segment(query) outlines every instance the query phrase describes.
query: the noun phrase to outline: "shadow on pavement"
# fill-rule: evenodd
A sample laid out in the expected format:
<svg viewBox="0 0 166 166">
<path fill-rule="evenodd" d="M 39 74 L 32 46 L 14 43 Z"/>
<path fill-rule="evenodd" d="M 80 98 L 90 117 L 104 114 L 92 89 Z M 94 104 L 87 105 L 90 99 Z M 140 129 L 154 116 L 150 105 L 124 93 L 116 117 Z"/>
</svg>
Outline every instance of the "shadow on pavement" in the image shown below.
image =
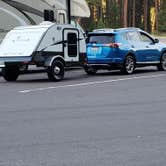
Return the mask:
<svg viewBox="0 0 166 166">
<path fill-rule="evenodd" d="M 136 76 L 144 74 L 155 73 L 160 72 L 155 68 L 139 68 L 135 70 L 135 72 L 131 75 L 126 75 L 122 73 L 118 70 L 114 70 L 110 71 L 104 70 L 99 71 L 94 75 L 88 75 L 83 71 L 85 70 L 81 69 L 68 70 L 66 74 L 65 75 L 64 80 L 60 82 L 78 81 L 93 81 L 92 79 L 90 80 L 87 79 L 91 78 L 95 78 L 95 79 L 99 77 L 99 76 L 105 78 L 112 76 L 122 77 L 127 76 L 125 77 L 132 76 Z M 25 72 L 22 72 L 21 75 L 24 75 L 24 78 L 19 79 L 16 81 L 11 83 L 59 83 L 57 82 L 53 82 L 51 81 L 47 78 L 46 70 L 42 69 L 44 70 L 29 70 Z M 46 75 L 42 78 L 38 75 L 37 76 L 37 78 L 33 77 L 33 80 L 32 77 L 28 78 L 29 77 L 28 75 L 33 74 L 39 74 L 41 73 L 45 73 Z M 27 79 L 26 76 L 26 74 L 27 75 Z"/>
</svg>

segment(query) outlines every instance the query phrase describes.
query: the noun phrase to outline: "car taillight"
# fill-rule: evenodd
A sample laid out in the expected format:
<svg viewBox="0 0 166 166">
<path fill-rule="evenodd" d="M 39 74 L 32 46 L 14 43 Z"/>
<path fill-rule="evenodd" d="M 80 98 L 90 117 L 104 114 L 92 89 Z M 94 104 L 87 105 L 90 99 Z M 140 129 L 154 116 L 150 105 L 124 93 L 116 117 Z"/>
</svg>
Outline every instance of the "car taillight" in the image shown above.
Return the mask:
<svg viewBox="0 0 166 166">
<path fill-rule="evenodd" d="M 111 43 L 103 45 L 109 47 L 114 48 L 119 48 L 120 47 L 120 43 Z"/>
</svg>

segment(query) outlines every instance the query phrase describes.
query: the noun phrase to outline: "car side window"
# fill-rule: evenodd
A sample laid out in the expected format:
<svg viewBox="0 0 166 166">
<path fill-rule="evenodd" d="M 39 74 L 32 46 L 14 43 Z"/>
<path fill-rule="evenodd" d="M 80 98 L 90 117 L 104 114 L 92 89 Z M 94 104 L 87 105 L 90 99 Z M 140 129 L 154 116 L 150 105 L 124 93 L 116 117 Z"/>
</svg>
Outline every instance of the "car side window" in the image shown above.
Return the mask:
<svg viewBox="0 0 166 166">
<path fill-rule="evenodd" d="M 127 41 L 128 39 L 128 38 L 126 33 L 122 33 L 121 35 L 122 39 L 123 40 Z"/>
<path fill-rule="evenodd" d="M 128 40 L 132 41 L 137 42 L 141 41 L 140 37 L 138 33 L 134 31 L 130 31 L 132 32 L 127 32 L 127 36 Z"/>
<path fill-rule="evenodd" d="M 145 34 L 141 32 L 140 31 L 141 38 L 143 42 L 150 43 L 150 44 L 154 42 L 150 37 Z"/>
</svg>

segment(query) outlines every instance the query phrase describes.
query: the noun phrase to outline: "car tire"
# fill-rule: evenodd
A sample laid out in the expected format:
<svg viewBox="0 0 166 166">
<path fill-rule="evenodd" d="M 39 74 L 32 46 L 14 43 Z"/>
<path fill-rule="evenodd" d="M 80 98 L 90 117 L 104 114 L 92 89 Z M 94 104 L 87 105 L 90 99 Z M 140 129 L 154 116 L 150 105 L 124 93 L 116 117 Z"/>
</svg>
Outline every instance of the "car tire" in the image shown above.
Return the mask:
<svg viewBox="0 0 166 166">
<path fill-rule="evenodd" d="M 63 80 L 65 71 L 64 66 L 64 65 L 61 61 L 57 60 L 55 60 L 53 61 L 51 66 L 47 68 L 47 72 L 48 78 L 52 81 L 59 81 Z"/>
<path fill-rule="evenodd" d="M 86 66 L 85 65 L 84 70 L 88 75 L 95 75 L 97 73 L 97 69 L 91 66 L 90 67 Z"/>
<path fill-rule="evenodd" d="M 6 66 L 6 67 L 2 69 L 2 75 L 5 80 L 10 82 L 15 81 L 16 81 L 18 77 L 20 72 L 19 71 L 19 67 L 17 66 Z"/>
<path fill-rule="evenodd" d="M 166 52 L 164 53 L 163 53 L 160 60 L 160 64 L 157 65 L 158 70 L 161 71 L 166 71 Z"/>
<path fill-rule="evenodd" d="M 132 55 L 128 55 L 128 57 L 127 55 L 124 61 L 123 66 L 121 70 L 122 73 L 127 74 L 132 74 L 134 72 L 135 68 L 135 60 L 133 56 Z"/>
</svg>

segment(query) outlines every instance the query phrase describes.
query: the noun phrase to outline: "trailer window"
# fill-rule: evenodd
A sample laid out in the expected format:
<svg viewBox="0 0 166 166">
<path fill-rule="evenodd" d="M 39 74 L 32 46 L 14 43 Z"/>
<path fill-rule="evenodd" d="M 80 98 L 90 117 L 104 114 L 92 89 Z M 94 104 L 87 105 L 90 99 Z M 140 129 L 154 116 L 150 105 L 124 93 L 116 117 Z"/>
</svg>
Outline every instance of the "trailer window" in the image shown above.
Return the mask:
<svg viewBox="0 0 166 166">
<path fill-rule="evenodd" d="M 77 55 L 77 34 L 75 33 L 68 33 L 68 37 L 67 35 L 68 41 L 67 39 L 68 43 L 68 56 L 71 57 L 76 57 Z"/>
</svg>

